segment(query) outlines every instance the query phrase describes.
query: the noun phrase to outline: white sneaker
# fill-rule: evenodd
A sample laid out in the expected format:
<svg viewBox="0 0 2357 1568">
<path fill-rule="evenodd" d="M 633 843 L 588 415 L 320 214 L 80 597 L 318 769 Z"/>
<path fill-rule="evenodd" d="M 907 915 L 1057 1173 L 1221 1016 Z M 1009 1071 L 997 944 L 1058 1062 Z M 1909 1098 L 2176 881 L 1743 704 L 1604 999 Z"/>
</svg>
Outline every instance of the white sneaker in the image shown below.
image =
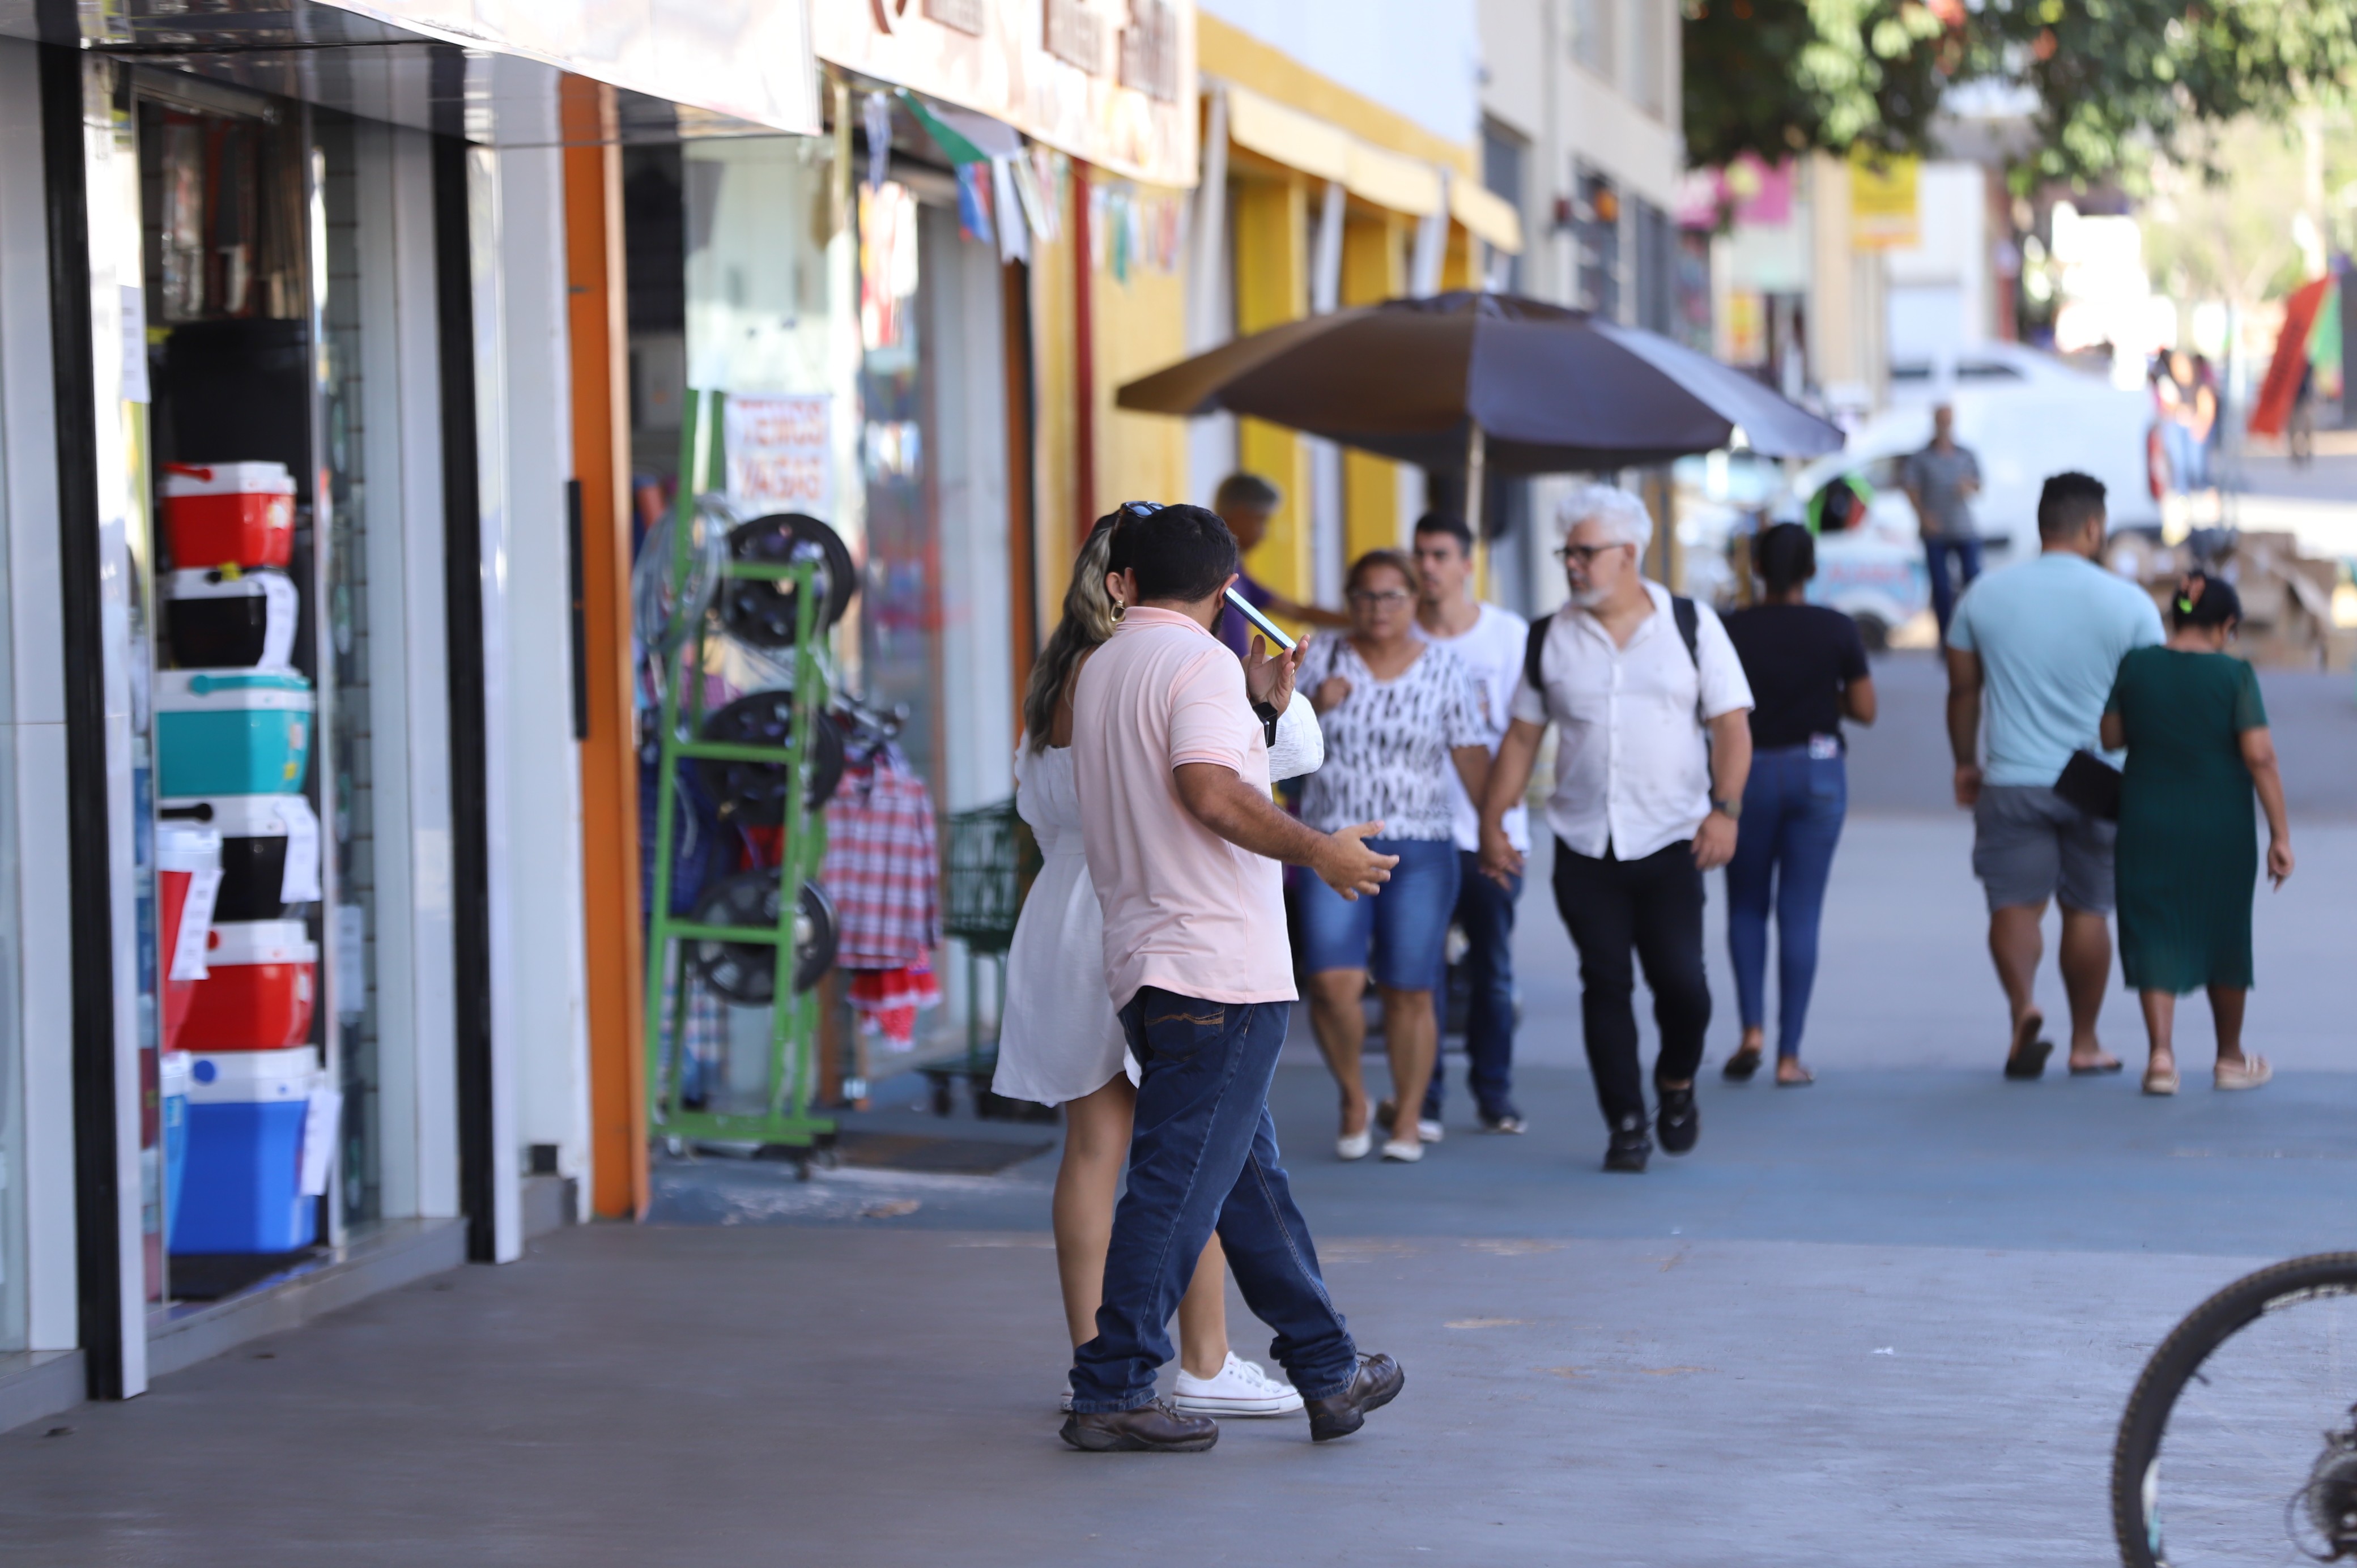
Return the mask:
<svg viewBox="0 0 2357 1568">
<path fill-rule="evenodd" d="M 1426 1144 L 1437 1144 L 1443 1141 L 1445 1136 L 1445 1127 L 1440 1121 L 1433 1119 L 1418 1119 L 1417 1129 L 1420 1141 Z"/>
<path fill-rule="evenodd" d="M 1178 1375 L 1173 1403 L 1181 1411 L 1217 1417 L 1271 1416 L 1299 1412 L 1303 1407 L 1303 1398 L 1288 1384 L 1270 1375 L 1259 1363 L 1242 1360 L 1231 1350 L 1220 1373 L 1210 1379 L 1197 1378 L 1181 1369 Z"/>
<path fill-rule="evenodd" d="M 1363 1129 L 1358 1133 L 1342 1135 L 1337 1138 L 1336 1150 L 1339 1158 L 1345 1161 L 1354 1161 L 1367 1156 L 1372 1146 L 1372 1132 Z"/>
<path fill-rule="evenodd" d="M 1388 1140 L 1383 1144 L 1382 1156 L 1385 1162 L 1410 1163 L 1418 1161 L 1423 1157 L 1424 1146 L 1420 1139 Z"/>
</svg>

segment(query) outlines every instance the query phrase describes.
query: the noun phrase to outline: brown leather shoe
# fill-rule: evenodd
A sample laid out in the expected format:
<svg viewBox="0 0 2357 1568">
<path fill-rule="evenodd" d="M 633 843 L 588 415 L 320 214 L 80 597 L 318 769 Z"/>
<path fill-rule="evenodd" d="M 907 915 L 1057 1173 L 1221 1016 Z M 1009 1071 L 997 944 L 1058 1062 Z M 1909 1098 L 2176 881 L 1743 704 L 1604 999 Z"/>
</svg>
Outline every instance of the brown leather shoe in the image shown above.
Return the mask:
<svg viewBox="0 0 2357 1568">
<path fill-rule="evenodd" d="M 1212 1418 L 1182 1413 L 1166 1399 L 1157 1398 L 1147 1404 L 1121 1412 L 1071 1413 L 1060 1430 L 1061 1438 L 1074 1447 L 1090 1452 L 1143 1451 L 1147 1452 L 1190 1453 L 1211 1449 L 1219 1439 L 1219 1425 Z"/>
<path fill-rule="evenodd" d="M 1305 1399 L 1305 1407 L 1310 1419 L 1312 1442 L 1323 1442 L 1348 1435 L 1362 1426 L 1366 1413 L 1390 1402 L 1404 1389 L 1404 1371 L 1389 1354 L 1361 1354 L 1352 1380 L 1342 1392 L 1324 1398 Z"/>
</svg>

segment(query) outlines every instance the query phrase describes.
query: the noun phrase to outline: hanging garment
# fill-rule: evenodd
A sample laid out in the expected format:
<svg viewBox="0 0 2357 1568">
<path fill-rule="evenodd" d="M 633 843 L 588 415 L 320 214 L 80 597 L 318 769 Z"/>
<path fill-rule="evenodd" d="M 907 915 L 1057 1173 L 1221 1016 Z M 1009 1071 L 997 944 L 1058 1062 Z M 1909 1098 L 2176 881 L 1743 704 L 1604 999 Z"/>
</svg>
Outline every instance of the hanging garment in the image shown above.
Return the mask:
<svg viewBox="0 0 2357 1568">
<path fill-rule="evenodd" d="M 926 961 L 942 940 L 938 890 L 939 865 L 934 811 L 929 790 L 896 747 L 879 749 L 867 769 L 849 768 L 826 809 L 828 843 L 820 878 L 835 907 L 839 933 L 836 964 L 845 970 L 898 970 Z"/>
<path fill-rule="evenodd" d="M 847 988 L 848 1001 L 867 1032 L 880 1036 L 887 1048 L 898 1052 L 913 1049 L 917 1015 L 920 1010 L 940 1005 L 943 993 L 927 959 L 920 959 L 909 966 L 892 970 L 863 970 L 852 973 Z"/>
</svg>

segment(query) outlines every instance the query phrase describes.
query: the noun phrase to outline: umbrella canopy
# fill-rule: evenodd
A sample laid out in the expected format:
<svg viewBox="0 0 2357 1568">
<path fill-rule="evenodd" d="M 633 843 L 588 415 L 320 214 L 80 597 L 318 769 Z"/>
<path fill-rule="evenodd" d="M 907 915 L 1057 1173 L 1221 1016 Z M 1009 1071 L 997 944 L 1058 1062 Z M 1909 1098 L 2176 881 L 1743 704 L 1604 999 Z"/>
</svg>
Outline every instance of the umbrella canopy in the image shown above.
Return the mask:
<svg viewBox="0 0 2357 1568">
<path fill-rule="evenodd" d="M 1739 427 L 1750 448 L 1769 456 L 1811 457 L 1840 447 L 1843 433 L 1749 376 L 1655 334 L 1531 299 L 1487 293 L 1458 292 L 1335 311 L 1243 338 L 1123 386 L 1115 402 L 1124 409 L 1186 415 L 1224 411 L 1270 421 L 1383 456 L 1443 470 L 1463 467 L 1477 425 L 1490 470 L 1519 474 L 1606 470 L 1651 465 L 1728 446 Z"/>
</svg>

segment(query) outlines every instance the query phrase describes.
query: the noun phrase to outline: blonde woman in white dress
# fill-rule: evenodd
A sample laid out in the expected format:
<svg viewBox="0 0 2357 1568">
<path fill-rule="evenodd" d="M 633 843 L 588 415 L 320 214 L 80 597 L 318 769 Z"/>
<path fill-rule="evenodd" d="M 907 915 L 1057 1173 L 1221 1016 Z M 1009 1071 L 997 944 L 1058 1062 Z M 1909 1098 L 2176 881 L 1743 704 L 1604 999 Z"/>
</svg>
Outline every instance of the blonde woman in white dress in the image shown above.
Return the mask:
<svg viewBox="0 0 2357 1568">
<path fill-rule="evenodd" d="M 1065 1141 L 1052 1199 L 1053 1230 L 1068 1327 L 1075 1348 L 1093 1337 L 1112 1223 L 1133 1126 L 1135 1090 L 1125 1040 L 1105 987 L 1102 910 L 1083 855 L 1071 749 L 1073 680 L 1090 654 L 1111 636 L 1120 611 L 1106 589 L 1112 517 L 1099 521 L 1081 553 L 1060 624 L 1033 668 L 1024 703 L 1025 732 L 1016 754 L 1017 808 L 1039 841 L 1044 863 L 1026 898 L 1012 941 L 994 1090 L 1000 1095 L 1065 1108 Z M 1180 1365 L 1174 1402 L 1186 1411 L 1217 1416 L 1278 1415 L 1301 1410 L 1301 1398 L 1289 1385 L 1230 1349 L 1226 1331 L 1224 1256 L 1216 1235 L 1207 1245 L 1178 1311 Z M 1307 701 L 1297 693 L 1272 749 L 1272 772 L 1286 777 L 1313 769 L 1322 750 Z"/>
</svg>

